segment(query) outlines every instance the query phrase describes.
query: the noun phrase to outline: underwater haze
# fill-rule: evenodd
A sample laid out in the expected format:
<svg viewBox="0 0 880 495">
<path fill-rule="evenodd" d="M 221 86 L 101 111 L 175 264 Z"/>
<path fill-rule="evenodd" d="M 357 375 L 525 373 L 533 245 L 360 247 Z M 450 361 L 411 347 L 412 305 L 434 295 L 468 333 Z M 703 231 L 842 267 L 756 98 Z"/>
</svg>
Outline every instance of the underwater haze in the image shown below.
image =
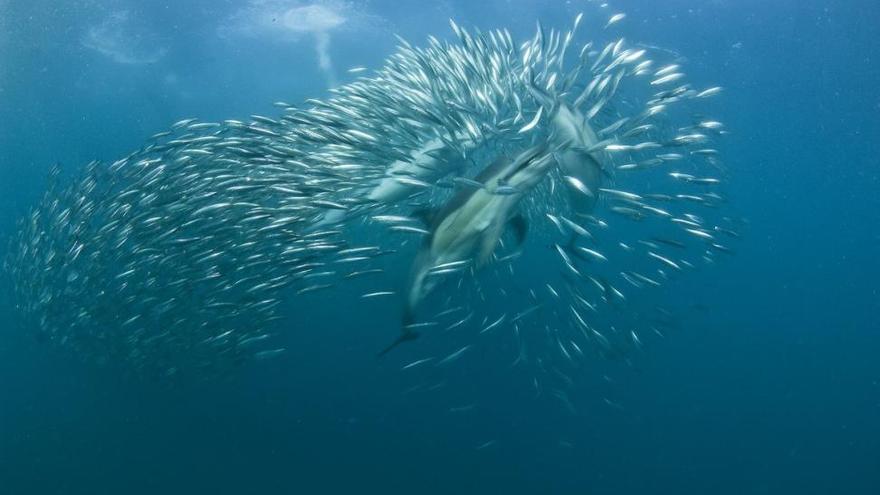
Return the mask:
<svg viewBox="0 0 880 495">
<path fill-rule="evenodd" d="M 546 234 L 552 228 L 538 199 L 528 204 L 534 213 L 521 257 L 506 279 L 480 278 L 482 291 L 503 290 L 473 304 L 480 312 L 470 333 L 427 329 L 379 359 L 376 354 L 401 335 L 401 301 L 384 293 L 402 292 L 418 249 L 415 234 L 387 237 L 378 226 L 354 219 L 344 232 L 346 246 L 379 244 L 393 252 L 375 261 L 384 278 L 339 280 L 330 287 L 300 285 L 287 290 L 270 322 L 279 356 L 264 353 L 209 377 L 140 373 L 127 361 L 85 355 L 65 338 L 46 338 L 19 301 L 13 265 L 0 278 L 0 495 L 87 494 L 396 493 L 781 494 L 880 494 L 880 323 L 880 4 L 872 0 L 748 0 L 593 1 L 581 0 L 179 0 L 0 0 L 0 260 L 17 249 L 22 220 L 42 201 L 53 165 L 63 181 L 75 179 L 93 159 L 108 165 L 146 146 L 152 136 L 185 119 L 248 122 L 252 115 L 281 119 L 280 100 L 300 107 L 383 67 L 403 40 L 417 47 L 429 46 L 428 36 L 459 43 L 448 19 L 472 33 L 508 28 L 518 46 L 535 35 L 535 25 L 567 32 L 578 14 L 584 14 L 578 43 L 597 38 L 596 52 L 619 37 L 649 51 L 681 66 L 694 91 L 724 87 L 707 108 L 723 125 L 718 173 L 725 184 L 717 215 L 736 219 L 737 238 L 693 270 L 671 270 L 670 284 L 631 296 L 632 308 L 671 308 L 661 327 L 634 335 L 625 354 L 589 353 L 559 379 L 552 356 L 522 364 L 508 335 L 519 317 L 523 328 L 551 326 L 552 297 L 530 308 L 519 304 L 530 291 L 562 290 L 564 250 Z M 520 117 L 510 135 L 554 137 L 534 108 Z M 442 285 L 417 302 L 419 316 L 440 312 L 456 288 Z M 611 113 L 603 108 L 606 126 L 630 108 L 622 96 Z M 635 239 L 644 224 L 636 221 L 614 235 Z M 688 116 L 713 129 L 702 107 Z M 61 313 L 81 311 L 60 293 Z M 605 182 L 604 195 L 634 199 Z M 260 126 L 254 139 L 281 139 Z M 649 87 L 678 69 L 661 70 Z M 559 344 L 565 356 L 579 347 Z M 689 182 L 711 179 L 678 175 Z"/>
</svg>

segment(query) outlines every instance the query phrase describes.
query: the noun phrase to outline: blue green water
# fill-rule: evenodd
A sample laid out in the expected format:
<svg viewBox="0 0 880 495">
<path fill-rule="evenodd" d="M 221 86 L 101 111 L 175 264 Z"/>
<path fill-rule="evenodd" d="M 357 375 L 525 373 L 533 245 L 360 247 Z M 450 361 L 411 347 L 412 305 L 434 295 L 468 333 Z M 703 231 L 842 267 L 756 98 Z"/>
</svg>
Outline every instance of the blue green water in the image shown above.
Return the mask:
<svg viewBox="0 0 880 495">
<path fill-rule="evenodd" d="M 281 359 L 243 367 L 226 379 L 169 386 L 130 378 L 114 369 L 92 367 L 25 334 L 3 281 L 0 298 L 0 494 L 313 493 L 799 493 L 880 494 L 880 327 L 877 323 L 880 238 L 880 6 L 871 1 L 676 1 L 664 2 L 621 1 L 601 12 L 626 11 L 619 35 L 679 52 L 693 83 L 726 87 L 714 109 L 730 131 L 723 148 L 737 214 L 749 221 L 735 256 L 686 279 L 677 289 L 689 309 L 668 338 L 653 342 L 629 367 L 619 362 L 589 362 L 568 394 L 575 411 L 535 395 L 505 359 L 491 353 L 448 370 L 447 385 L 430 394 L 403 393 L 415 383 L 399 371 L 403 357 L 377 362 L 374 355 L 397 329 L 399 314 L 352 302 L 369 286 L 341 287 L 335 296 L 293 299 L 285 309 L 288 353 Z M 93 159 L 113 160 L 142 145 L 146 137 L 187 116 L 215 120 L 276 112 L 271 103 L 325 96 L 328 80 L 348 81 L 347 67 L 377 67 L 397 44 L 394 33 L 419 44 L 430 34 L 449 36 L 448 17 L 466 26 L 507 27 L 521 38 L 531 35 L 538 17 L 547 26 L 567 26 L 578 11 L 597 16 L 595 3 L 547 1 L 329 2 L 347 21 L 328 31 L 332 75 L 320 68 L 314 33 L 279 34 L 257 14 L 268 5 L 298 6 L 305 2 L 183 1 L 179 2 L 0 0 L 0 237 L 5 239 L 44 191 L 46 173 L 55 162 L 71 172 Z M 459 413 L 448 409 L 473 403 L 479 406 Z"/>
</svg>

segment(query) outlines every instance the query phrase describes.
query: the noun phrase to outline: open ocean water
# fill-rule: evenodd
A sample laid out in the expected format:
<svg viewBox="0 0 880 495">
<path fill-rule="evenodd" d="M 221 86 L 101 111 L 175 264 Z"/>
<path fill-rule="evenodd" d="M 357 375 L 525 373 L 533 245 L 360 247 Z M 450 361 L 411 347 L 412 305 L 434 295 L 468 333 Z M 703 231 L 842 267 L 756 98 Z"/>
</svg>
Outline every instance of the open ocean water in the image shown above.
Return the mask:
<svg viewBox="0 0 880 495">
<path fill-rule="evenodd" d="M 45 191 L 49 169 L 57 163 L 67 178 L 95 159 L 110 163 L 143 146 L 149 136 L 191 116 L 208 122 L 281 114 L 271 102 L 327 98 L 329 88 L 356 80 L 355 65 L 377 70 L 402 39 L 423 47 L 429 34 L 452 41 L 448 18 L 469 29 L 509 28 L 518 42 L 532 37 L 536 23 L 567 30 L 579 11 L 593 24 L 579 32 L 580 40 L 627 38 L 681 61 L 689 81 L 698 87 L 724 86 L 712 103 L 712 117 L 724 122 L 725 193 L 742 227 L 733 252 L 644 297 L 672 300 L 677 312 L 669 328 L 624 359 L 584 359 L 563 393 L 535 387 L 528 367 L 510 365 L 517 353 L 485 338 L 457 362 L 417 375 L 399 368 L 420 357 L 444 355 L 472 341 L 426 330 L 424 337 L 378 360 L 375 354 L 399 333 L 400 303 L 388 300 L 365 303 L 363 292 L 401 287 L 415 250 L 412 243 L 380 261 L 388 276 L 379 286 L 364 280 L 339 283 L 328 291 L 284 296 L 276 331 L 286 352 L 272 360 L 248 361 L 220 377 L 167 379 L 136 376 L 122 363 L 85 363 L 68 347 L 38 339 L 13 301 L 9 272 L 0 281 L 0 495 L 87 494 L 465 493 L 692 494 L 880 494 L 880 159 L 880 5 L 876 1 L 756 0 L 585 1 L 517 0 L 360 1 L 232 0 L 0 0 L 0 252 Z M 540 287 L 560 270 L 544 241 L 528 239 L 516 277 L 518 287 Z M 521 311 L 491 297 L 483 309 L 493 315 Z M 619 11 L 627 16 L 604 30 L 605 21 Z"/>
</svg>

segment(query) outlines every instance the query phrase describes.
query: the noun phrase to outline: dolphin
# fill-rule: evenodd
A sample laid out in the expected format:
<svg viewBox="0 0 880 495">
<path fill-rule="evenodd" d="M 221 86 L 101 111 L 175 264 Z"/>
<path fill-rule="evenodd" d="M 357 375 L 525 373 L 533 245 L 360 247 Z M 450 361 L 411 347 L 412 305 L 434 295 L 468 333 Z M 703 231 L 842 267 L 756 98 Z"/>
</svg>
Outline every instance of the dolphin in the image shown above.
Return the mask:
<svg viewBox="0 0 880 495">
<path fill-rule="evenodd" d="M 482 171 L 474 180 L 482 184 L 481 188 L 462 190 L 437 212 L 423 212 L 422 216 L 429 228 L 429 233 L 415 258 L 408 282 L 401 336 L 379 355 L 384 355 L 399 344 L 419 336 L 411 328 L 416 307 L 441 281 L 435 272 L 438 267 L 467 263 L 479 268 L 487 263 L 508 226 L 513 228 L 519 245 L 523 242 L 528 227 L 516 208 L 524 196 L 540 182 L 556 163 L 547 143 L 544 143 L 525 150 L 513 159 L 502 157 Z"/>
<path fill-rule="evenodd" d="M 576 216 L 584 217 L 591 214 L 596 204 L 604 173 L 601 154 L 593 149 L 599 141 L 597 135 L 585 118 L 577 109 L 559 102 L 550 120 L 553 139 L 560 149 L 554 155 L 562 173 L 568 178 L 565 182 L 568 193 L 569 203 Z"/>
<path fill-rule="evenodd" d="M 462 136 L 458 141 L 459 145 L 456 149 L 448 145 L 438 138 L 430 139 L 412 153 L 408 160 L 397 160 L 389 164 L 383 177 L 373 187 L 360 190 L 357 194 L 370 204 L 391 205 L 408 198 L 418 191 L 417 187 L 397 180 L 397 177 L 405 177 L 428 183 L 434 183 L 463 166 L 464 162 L 463 156 L 476 145 L 473 141 Z M 346 210 L 328 210 L 318 222 L 313 225 L 313 229 L 343 222 L 350 216 Z"/>
<path fill-rule="evenodd" d="M 462 166 L 462 153 L 475 145 L 472 141 L 462 139 L 460 143 L 461 149 L 452 148 L 437 137 L 428 141 L 420 148 L 413 153 L 411 160 L 407 161 L 397 160 L 389 166 L 383 178 L 367 195 L 367 199 L 374 202 L 389 204 L 405 199 L 413 194 L 414 187 L 400 182 L 394 178 L 401 175 L 432 183 L 442 178 Z"/>
<path fill-rule="evenodd" d="M 589 121 L 576 105 L 570 106 L 563 98 L 555 98 L 539 87 L 531 80 L 528 87 L 530 94 L 548 110 L 550 135 L 549 140 L 558 150 L 555 154 L 560 169 L 567 178 L 565 182 L 570 205 L 576 216 L 583 217 L 590 215 L 595 207 L 605 171 L 602 165 L 603 160 L 600 152 L 595 149 L 599 143 L 598 135 L 592 128 Z"/>
</svg>

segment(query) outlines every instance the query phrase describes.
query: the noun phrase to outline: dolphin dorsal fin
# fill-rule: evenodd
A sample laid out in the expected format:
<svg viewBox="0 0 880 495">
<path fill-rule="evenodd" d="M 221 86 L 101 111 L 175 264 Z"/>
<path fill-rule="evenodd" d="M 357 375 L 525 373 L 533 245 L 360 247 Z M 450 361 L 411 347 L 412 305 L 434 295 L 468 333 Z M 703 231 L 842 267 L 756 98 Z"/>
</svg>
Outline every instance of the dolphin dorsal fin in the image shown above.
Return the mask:
<svg viewBox="0 0 880 495">
<path fill-rule="evenodd" d="M 410 216 L 415 219 L 421 222 L 425 227 L 429 227 L 433 226 L 438 214 L 437 210 L 430 207 L 426 206 L 415 209 Z"/>
<path fill-rule="evenodd" d="M 526 238 L 528 230 L 528 223 L 524 216 L 520 213 L 518 213 L 509 220 L 509 225 L 511 228 L 515 237 L 517 249 L 523 244 Z"/>
</svg>

